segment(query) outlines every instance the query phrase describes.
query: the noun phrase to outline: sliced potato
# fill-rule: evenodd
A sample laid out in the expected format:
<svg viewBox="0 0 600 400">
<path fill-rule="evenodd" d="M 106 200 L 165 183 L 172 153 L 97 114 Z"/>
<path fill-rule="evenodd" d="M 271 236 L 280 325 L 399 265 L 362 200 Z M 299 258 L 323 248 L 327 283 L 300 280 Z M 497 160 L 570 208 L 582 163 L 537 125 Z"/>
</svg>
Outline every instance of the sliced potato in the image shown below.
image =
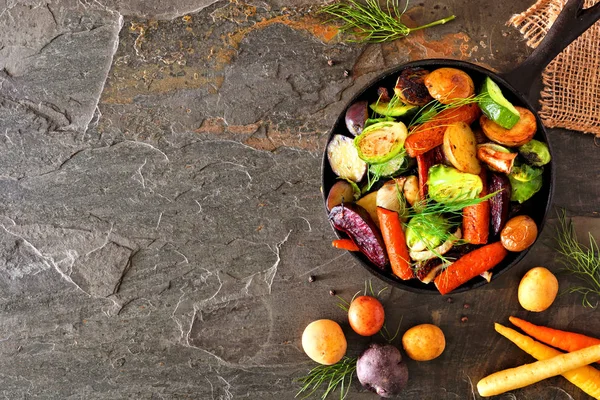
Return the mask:
<svg viewBox="0 0 600 400">
<path fill-rule="evenodd" d="M 506 129 L 489 119 L 484 115 L 481 116 L 480 123 L 484 133 L 489 139 L 500 144 L 511 147 L 515 147 L 523 145 L 531 140 L 534 136 L 537 129 L 536 118 L 532 112 L 525 108 L 516 106 L 516 109 L 519 111 L 520 117 L 519 121 L 510 129 Z"/>
<path fill-rule="evenodd" d="M 477 175 L 481 172 L 481 167 L 477 155 L 477 147 L 475 135 L 469 126 L 463 122 L 458 122 L 449 125 L 444 134 L 443 148 L 445 157 L 449 160 L 452 165 L 460 171 Z"/>
<path fill-rule="evenodd" d="M 397 212 L 402 217 L 405 213 L 407 208 L 405 202 L 404 197 L 402 194 L 403 189 L 406 178 L 401 176 L 400 178 L 394 179 L 387 182 L 377 191 L 376 205 L 385 209 Z"/>
<path fill-rule="evenodd" d="M 351 184 L 346 181 L 340 180 L 333 185 L 328 194 L 327 199 L 327 206 L 328 212 L 334 207 L 341 204 L 346 203 L 350 203 L 354 201 L 354 189 Z"/>
<path fill-rule="evenodd" d="M 405 183 L 403 187 L 404 197 L 412 207 L 421 200 L 420 195 L 419 186 L 419 182 L 417 177 L 413 175 L 406 177 Z"/>
<path fill-rule="evenodd" d="M 377 213 L 377 195 L 378 191 L 374 192 L 370 193 L 358 200 L 356 203 L 365 209 L 369 214 L 377 226 L 379 228 L 380 224 Z"/>
<path fill-rule="evenodd" d="M 424 78 L 424 82 L 431 96 L 443 104 L 449 104 L 458 99 L 467 98 L 474 95 L 475 89 L 473 81 L 469 75 L 465 72 L 454 68 L 440 68 L 433 71 Z"/>
</svg>

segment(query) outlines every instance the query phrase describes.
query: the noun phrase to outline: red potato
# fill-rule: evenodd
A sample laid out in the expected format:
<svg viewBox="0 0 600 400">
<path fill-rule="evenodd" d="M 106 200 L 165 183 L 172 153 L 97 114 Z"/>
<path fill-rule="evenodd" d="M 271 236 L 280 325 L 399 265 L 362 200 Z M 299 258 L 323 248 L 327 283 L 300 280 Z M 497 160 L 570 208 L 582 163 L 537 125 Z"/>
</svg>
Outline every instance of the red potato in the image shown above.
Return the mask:
<svg viewBox="0 0 600 400">
<path fill-rule="evenodd" d="M 328 194 L 326 203 L 328 211 L 329 211 L 334 207 L 342 204 L 349 203 L 354 201 L 354 190 L 351 184 L 345 181 L 341 180 L 333 185 Z"/>
<path fill-rule="evenodd" d="M 351 134 L 355 136 L 359 135 L 362 131 L 364 127 L 365 121 L 369 118 L 368 105 L 367 101 L 360 101 L 351 105 L 347 110 L 345 116 L 345 123 L 348 130 Z"/>
<path fill-rule="evenodd" d="M 362 336 L 371 336 L 377 333 L 382 327 L 384 323 L 385 317 L 384 309 L 381 303 L 376 298 L 369 296 L 359 296 L 352 301 L 348 310 L 348 317 L 351 328 L 358 334 Z"/>
</svg>

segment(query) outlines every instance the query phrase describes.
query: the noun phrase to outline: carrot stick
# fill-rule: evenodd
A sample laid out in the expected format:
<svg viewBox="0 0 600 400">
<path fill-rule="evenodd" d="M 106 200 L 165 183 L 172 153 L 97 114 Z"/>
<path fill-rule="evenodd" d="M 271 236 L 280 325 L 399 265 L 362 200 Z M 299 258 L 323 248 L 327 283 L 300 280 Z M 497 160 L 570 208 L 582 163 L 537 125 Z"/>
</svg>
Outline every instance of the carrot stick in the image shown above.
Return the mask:
<svg viewBox="0 0 600 400">
<path fill-rule="evenodd" d="M 332 241 L 332 246 L 336 248 L 351 251 L 360 251 L 359 247 L 350 239 L 340 239 Z"/>
<path fill-rule="evenodd" d="M 508 391 L 521 388 L 538 382 L 545 379 L 562 374 L 600 360 L 600 345 L 596 345 L 575 352 L 563 354 L 544 360 L 497 372 L 486 377 L 478 382 L 477 387 L 479 394 L 484 397 L 492 396 L 504 393 Z"/>
<path fill-rule="evenodd" d="M 481 112 L 477 104 L 472 103 L 458 107 L 446 109 L 435 116 L 429 121 L 416 126 L 411 132 L 405 142 L 405 148 L 409 156 L 413 158 L 430 150 L 442 144 L 444 135 L 447 125 L 456 122 L 464 122 L 470 125 L 478 118 Z"/>
<path fill-rule="evenodd" d="M 495 330 L 518 346 L 520 348 L 538 360 L 545 360 L 563 354 L 561 352 L 534 340 L 527 336 L 523 335 L 512 329 L 508 328 L 496 323 Z M 597 399 L 600 399 L 600 371 L 587 365 L 564 373 L 561 375 L 589 395 Z"/>
<path fill-rule="evenodd" d="M 428 185 L 427 185 L 429 169 L 434 165 L 442 163 L 444 158 L 443 151 L 440 145 L 422 154 L 416 156 L 418 170 L 419 180 L 419 193 L 421 199 L 425 199 L 427 195 L 428 191 Z"/>
<path fill-rule="evenodd" d="M 509 321 L 529 335 L 542 342 L 557 348 L 570 352 L 575 351 L 594 345 L 600 344 L 600 339 L 598 339 L 580 334 L 571 332 L 563 331 L 542 326 L 538 326 L 524 320 L 510 316 Z"/>
<path fill-rule="evenodd" d="M 381 231 L 391 265 L 392 272 L 401 279 L 406 280 L 413 278 L 414 274 L 409 262 L 409 253 L 404 232 L 402 228 L 398 213 L 381 207 L 377 207 L 377 212 L 380 223 Z"/>
<path fill-rule="evenodd" d="M 492 268 L 503 260 L 508 252 L 499 241 L 476 249 L 466 254 L 453 263 L 436 277 L 434 281 L 437 288 L 442 295 L 447 294 L 469 280 Z"/>
<path fill-rule="evenodd" d="M 468 242 L 472 244 L 486 244 L 488 240 L 490 221 L 490 204 L 488 200 L 487 200 L 472 206 L 468 206 L 463 209 L 463 220 L 462 224 L 463 228 L 463 238 Z M 487 195 L 487 171 L 483 167 L 481 172 L 479 175 L 483 183 L 483 189 L 479 196 L 481 197 Z"/>
</svg>

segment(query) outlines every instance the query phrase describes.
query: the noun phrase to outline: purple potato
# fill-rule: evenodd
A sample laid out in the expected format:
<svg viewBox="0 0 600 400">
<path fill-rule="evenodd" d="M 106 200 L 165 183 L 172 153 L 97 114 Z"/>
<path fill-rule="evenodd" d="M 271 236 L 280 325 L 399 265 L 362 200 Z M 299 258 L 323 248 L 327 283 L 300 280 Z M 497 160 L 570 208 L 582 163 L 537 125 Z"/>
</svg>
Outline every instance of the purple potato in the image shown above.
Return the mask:
<svg viewBox="0 0 600 400">
<path fill-rule="evenodd" d="M 335 229 L 345 232 L 353 241 L 364 255 L 379 268 L 384 269 L 389 262 L 383 239 L 379 230 L 367 211 L 362 207 L 353 203 L 333 207 L 330 212 L 329 218 Z"/>
<path fill-rule="evenodd" d="M 348 130 L 352 135 L 356 136 L 360 134 L 364 128 L 365 122 L 369 117 L 368 110 L 368 103 L 365 101 L 360 101 L 351 105 L 347 110 L 345 116 L 345 122 Z"/>
<path fill-rule="evenodd" d="M 400 351 L 394 345 L 385 345 L 373 343 L 358 357 L 356 373 L 361 384 L 367 389 L 375 392 L 382 397 L 392 397 L 398 395 L 408 383 L 408 369 L 402 358 Z"/>
</svg>

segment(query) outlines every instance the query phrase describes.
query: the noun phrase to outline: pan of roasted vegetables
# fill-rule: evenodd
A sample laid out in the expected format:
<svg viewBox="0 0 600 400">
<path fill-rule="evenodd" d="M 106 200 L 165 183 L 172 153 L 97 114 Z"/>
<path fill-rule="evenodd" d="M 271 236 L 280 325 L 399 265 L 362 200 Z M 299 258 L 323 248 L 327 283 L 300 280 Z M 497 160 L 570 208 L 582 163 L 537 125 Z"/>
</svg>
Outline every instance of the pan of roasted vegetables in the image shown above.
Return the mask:
<svg viewBox="0 0 600 400">
<path fill-rule="evenodd" d="M 373 274 L 397 287 L 417 292 L 446 294 L 468 290 L 486 284 L 518 263 L 535 241 L 544 224 L 552 200 L 554 163 L 547 133 L 533 105 L 531 84 L 549 62 L 594 21 L 576 2 L 570 2 L 571 9 L 564 10 L 545 39 L 526 61 L 509 73 L 501 75 L 474 64 L 458 60 L 430 59 L 407 63 L 384 73 L 358 93 L 336 120 L 323 155 L 322 186 L 327 216 L 339 239 L 333 241 L 334 247 L 348 250 Z"/>
</svg>

